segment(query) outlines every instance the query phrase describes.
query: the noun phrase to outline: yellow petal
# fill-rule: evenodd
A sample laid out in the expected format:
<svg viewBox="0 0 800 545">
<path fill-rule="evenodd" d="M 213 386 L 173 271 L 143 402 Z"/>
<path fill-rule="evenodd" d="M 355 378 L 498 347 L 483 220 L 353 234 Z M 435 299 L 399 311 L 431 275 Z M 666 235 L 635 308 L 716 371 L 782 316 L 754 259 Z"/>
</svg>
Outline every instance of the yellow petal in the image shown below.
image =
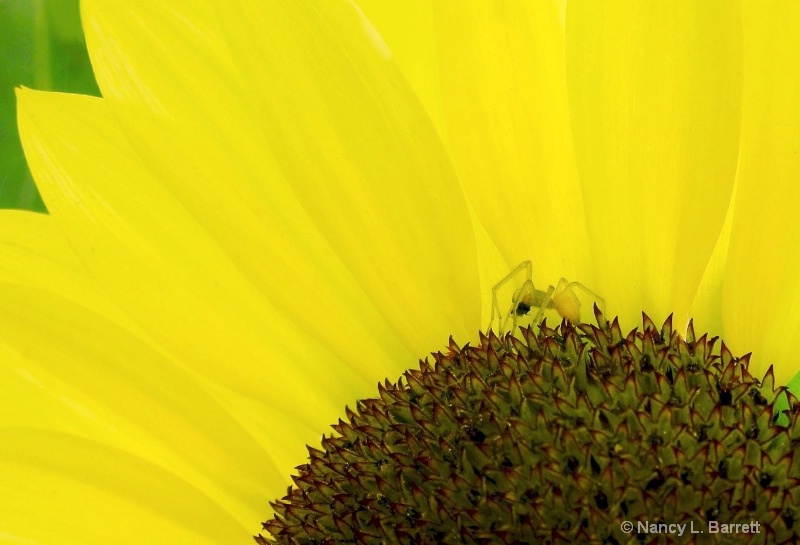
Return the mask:
<svg viewBox="0 0 800 545">
<path fill-rule="evenodd" d="M 237 522 L 209 497 L 179 478 L 139 458 L 89 440 L 53 431 L 2 428 L 0 432 L 0 522 L 0 541 L 7 543 L 33 543 L 45 545 L 83 545 L 89 543 L 111 543 L 123 545 L 140 545 L 144 543 L 192 543 L 213 545 L 245 543 L 251 530 Z"/>
<path fill-rule="evenodd" d="M 138 326 L 101 292 L 65 242 L 51 216 L 18 211 L 3 211 L 0 216 L 0 283 L 2 294 L 19 293 L 20 286 L 27 287 L 25 300 L 15 299 L 22 309 L 33 308 L 32 314 L 43 317 L 44 323 L 26 321 L 33 327 L 27 329 L 16 314 L 0 316 L 8 321 L 6 338 L 16 342 L 0 345 L 0 375 L 5 409 L 0 414 L 0 425 L 27 426 L 57 430 L 95 439 L 151 459 L 194 482 L 200 479 L 185 451 L 169 453 L 140 417 L 140 406 L 164 407 L 160 389 L 149 393 L 153 397 L 132 405 L 132 394 L 109 387 L 112 381 L 127 388 L 133 386 L 108 373 L 122 373 L 126 366 L 116 366 L 107 358 L 98 361 L 100 368 L 87 371 L 78 381 L 77 369 L 96 360 L 79 342 L 54 354 L 41 348 L 56 349 L 50 331 L 64 322 L 50 318 L 56 308 L 67 304 L 59 299 L 78 303 L 129 331 L 138 331 L 137 336 L 145 336 Z M 243 518 L 249 527 L 263 512 L 262 490 L 270 488 L 276 497 L 286 484 L 286 478 L 302 454 L 302 442 L 275 441 L 276 437 L 317 437 L 320 429 L 307 429 L 291 412 L 239 396 L 227 390 L 207 384 L 214 392 L 214 396 L 237 421 L 223 415 L 215 418 L 229 419 L 223 428 L 228 433 L 243 426 L 264 449 L 257 464 L 266 469 L 271 458 L 275 468 L 266 482 L 258 483 L 253 503 Z M 164 383 L 171 379 L 163 370 L 164 362 L 149 349 L 143 352 L 123 336 L 123 340 L 108 347 L 119 346 L 118 358 L 131 360 Z M 78 336 L 82 330 L 92 331 L 83 342 L 111 343 L 121 333 L 95 316 L 89 324 L 78 314 L 72 313 L 63 327 Z M 190 411 L 196 415 L 221 412 L 211 399 L 195 392 L 183 393 L 192 382 L 185 376 L 175 377 L 171 395 L 193 400 Z M 167 429 L 171 437 L 179 438 L 178 447 L 188 447 L 190 456 L 202 448 L 191 444 L 185 431 L 174 433 L 162 425 L 169 417 L 151 410 L 141 414 L 155 416 L 158 420 L 149 424 L 155 431 Z M 236 461 L 212 470 L 212 482 L 224 471 L 240 467 L 242 445 L 235 446 L 231 438 L 213 434 L 209 441 L 235 450 Z M 101 393 L 108 391 L 114 395 L 101 399 L 93 395 L 96 380 L 102 385 Z M 263 479 L 265 475 L 247 475 L 236 480 L 248 482 Z M 212 486 L 214 497 L 229 493 Z M 241 497 L 233 502 L 241 508 Z M 40 348 L 32 351 L 28 345 Z M 233 482 L 229 475 L 224 481 Z"/>
<path fill-rule="evenodd" d="M 261 128 L 217 30 L 215 17 L 198 3 L 135 2 L 127 8 L 138 13 L 133 21 L 119 6 L 88 2 L 83 5 L 89 45 L 97 77 L 110 109 L 120 123 L 130 145 L 158 179 L 206 231 L 254 286 L 295 323 L 295 329 L 304 331 L 358 371 L 371 384 L 376 374 L 395 374 L 417 359 L 370 298 L 293 192 L 271 154 Z"/>
<path fill-rule="evenodd" d="M 428 0 L 408 0 L 396 1 L 376 0 L 358 0 L 358 6 L 374 26 L 391 51 L 392 57 L 419 98 L 441 135 L 445 135 L 439 69 L 439 62 L 436 46 L 436 29 L 434 25 L 433 4 Z"/>
<path fill-rule="evenodd" d="M 80 258 L 105 290 L 158 344 L 190 372 L 249 397 L 291 414 L 308 429 L 322 429 L 340 413 L 342 404 L 351 399 L 355 391 L 368 389 L 374 377 L 369 382 L 272 307 L 204 230 L 138 160 L 100 99 L 20 91 L 20 128 L 32 170 L 48 206 Z M 277 447 L 294 449 L 296 456 L 303 456 L 303 444 L 318 439 L 318 432 Z"/>
<path fill-rule="evenodd" d="M 556 2 L 491 3 L 477 2 L 434 2 L 447 134 L 458 171 L 475 211 L 507 262 L 513 265 L 527 259 L 533 260 L 535 281 L 554 284 L 562 275 L 591 284 L 582 198 L 576 175 L 569 121 L 564 64 L 564 36 Z"/>
<path fill-rule="evenodd" d="M 792 2 L 769 3 L 744 2 L 744 96 L 741 145 L 737 192 L 729 255 L 727 261 L 723 299 L 725 337 L 737 351 L 753 351 L 756 374 L 762 373 L 774 362 L 777 382 L 786 382 L 798 372 L 796 341 L 800 336 L 800 255 L 796 250 L 800 233 L 797 212 L 800 205 L 800 103 L 797 98 L 800 91 L 800 5 Z"/>
<path fill-rule="evenodd" d="M 473 335 L 479 323 L 480 306 L 474 241 L 467 208 L 455 176 L 434 127 L 369 22 L 350 2 L 340 1 L 273 2 L 268 9 L 248 1 L 234 2 L 220 11 L 239 69 L 252 84 L 249 92 L 270 147 L 292 187 L 321 230 L 373 300 L 380 302 L 382 312 L 418 353 L 426 353 L 449 332 L 462 339 Z"/>
<path fill-rule="evenodd" d="M 318 240 L 331 247 L 344 267 L 332 267 L 335 277 L 324 282 L 298 282 L 285 293 L 302 295 L 330 290 L 331 284 L 349 280 L 340 270 L 348 271 L 385 320 L 417 356 L 440 344 L 449 331 L 464 337 L 476 329 L 479 309 L 474 245 L 465 204 L 435 131 L 396 67 L 382 57 L 367 21 L 349 3 L 320 18 L 309 3 L 299 2 L 267 8 L 260 4 L 227 5 L 217 18 L 203 12 L 192 3 L 137 2 L 128 7 L 137 13 L 136 23 L 100 2 L 86 2 L 83 14 L 89 28 L 87 39 L 104 96 L 124 103 L 124 107 L 111 106 L 140 154 L 160 172 L 168 173 L 170 189 L 209 225 L 215 191 L 193 197 L 190 189 L 214 188 L 221 179 L 231 179 L 236 189 L 221 199 L 224 209 L 253 202 L 258 221 L 285 203 L 290 204 L 280 218 L 290 215 L 299 205 L 310 223 L 290 222 L 305 229 L 294 235 L 307 254 Z M 151 103 L 164 116 L 151 124 L 140 110 Z M 238 77 L 222 49 L 226 39 L 232 44 Z M 231 31 L 221 40 L 217 20 L 227 23 Z M 249 253 L 259 255 L 271 247 L 256 243 Z M 310 227 L 320 233 L 309 242 L 302 242 Z M 296 28 L 286 23 L 303 15 Z"/>
<path fill-rule="evenodd" d="M 31 287 L 49 292 L 55 296 L 76 302 L 109 319 L 141 337 L 146 335 L 140 327 L 104 294 L 69 246 L 55 220 L 50 215 L 4 209 L 0 214 L 0 282 Z"/>
<path fill-rule="evenodd" d="M 252 524 L 263 508 L 263 494 L 266 489 L 278 495 L 285 485 L 285 467 L 278 468 L 272 463 L 270 453 L 252 437 L 253 430 L 244 428 L 206 392 L 201 381 L 125 330 L 79 305 L 37 289 L 0 284 L 0 324 L 4 333 L 0 348 L 0 374 L 2 378 L 4 407 L 0 417 L 0 426 L 22 426 L 60 431 L 93 440 L 133 454 L 177 475 L 216 500 L 225 511 L 231 513 L 243 524 Z"/>
<path fill-rule="evenodd" d="M 691 315 L 694 320 L 694 327 L 696 331 L 706 331 L 718 336 L 724 331 L 722 297 L 733 222 L 737 189 L 738 184 L 734 183 L 731 199 L 720 234 L 704 273 L 691 307 Z M 731 339 L 726 339 L 726 343 L 730 344 Z"/>
<path fill-rule="evenodd" d="M 738 3 L 725 0 L 714 2 L 567 2 L 566 57 L 572 123 L 578 169 L 584 194 L 597 292 L 604 296 L 612 314 L 619 314 L 625 323 L 637 323 L 642 309 L 660 318 L 671 312 L 683 323 L 723 223 L 734 179 L 739 141 L 741 90 L 741 23 Z"/>
</svg>

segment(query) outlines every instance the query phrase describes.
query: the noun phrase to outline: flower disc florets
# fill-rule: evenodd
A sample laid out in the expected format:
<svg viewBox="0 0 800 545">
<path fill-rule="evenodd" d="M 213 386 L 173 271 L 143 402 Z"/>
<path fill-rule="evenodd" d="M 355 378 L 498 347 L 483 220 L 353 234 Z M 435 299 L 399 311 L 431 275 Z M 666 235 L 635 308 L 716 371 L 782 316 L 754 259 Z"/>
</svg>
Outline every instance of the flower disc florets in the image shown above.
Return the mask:
<svg viewBox="0 0 800 545">
<path fill-rule="evenodd" d="M 645 315 L 642 330 L 623 335 L 617 320 L 609 324 L 597 312 L 598 325 L 562 323 L 553 330 L 544 324 L 516 335 L 482 335 L 480 346 L 459 348 L 451 339 L 449 350 L 405 373 L 397 384 L 379 384 L 379 398 L 358 401 L 355 412 L 346 408 L 347 420 L 334 425 L 335 436 L 322 439 L 322 450 L 309 448 L 310 462 L 300 467 L 287 496 L 273 505 L 275 516 L 263 526 L 280 544 L 481 544 L 800 543 L 800 451 L 800 402 L 782 387 L 775 388 L 771 367 L 761 382 L 748 373 L 748 357 L 734 358 L 725 346 L 714 352 L 717 338 L 696 337 L 690 323 L 685 339 L 672 330 L 671 317 L 660 329 Z M 683 536 L 667 529 L 668 524 L 686 524 Z M 632 533 L 623 532 L 622 522 L 632 521 Z M 715 529 L 738 529 L 733 533 L 710 533 Z"/>
</svg>

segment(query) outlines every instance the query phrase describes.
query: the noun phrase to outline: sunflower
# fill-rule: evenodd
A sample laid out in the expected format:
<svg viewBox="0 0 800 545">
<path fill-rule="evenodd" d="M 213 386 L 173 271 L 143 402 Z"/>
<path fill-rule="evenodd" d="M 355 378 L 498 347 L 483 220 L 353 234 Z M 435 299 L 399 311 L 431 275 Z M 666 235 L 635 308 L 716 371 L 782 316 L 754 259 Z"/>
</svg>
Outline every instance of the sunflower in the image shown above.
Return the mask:
<svg viewBox="0 0 800 545">
<path fill-rule="evenodd" d="M 642 310 L 721 333 L 735 352 L 753 351 L 751 369 L 760 377 L 773 361 L 777 382 L 786 384 L 797 371 L 792 342 L 800 327 L 800 261 L 791 248 L 800 228 L 789 216 L 800 199 L 800 107 L 797 102 L 800 12 L 794 4 L 706 3 L 655 4 L 552 2 L 485 4 L 363 1 L 227 2 L 87 1 L 82 4 L 83 27 L 102 98 L 18 90 L 19 126 L 28 161 L 50 214 L 1 213 L 3 240 L 0 468 L 0 538 L 14 543 L 240 543 L 248 540 L 290 481 L 289 474 L 347 403 L 376 395 L 374 382 L 398 375 L 448 340 L 475 341 L 491 315 L 491 287 L 519 263 L 531 259 L 535 281 L 577 280 L 603 297 L 607 312 L 633 328 Z"/>
</svg>

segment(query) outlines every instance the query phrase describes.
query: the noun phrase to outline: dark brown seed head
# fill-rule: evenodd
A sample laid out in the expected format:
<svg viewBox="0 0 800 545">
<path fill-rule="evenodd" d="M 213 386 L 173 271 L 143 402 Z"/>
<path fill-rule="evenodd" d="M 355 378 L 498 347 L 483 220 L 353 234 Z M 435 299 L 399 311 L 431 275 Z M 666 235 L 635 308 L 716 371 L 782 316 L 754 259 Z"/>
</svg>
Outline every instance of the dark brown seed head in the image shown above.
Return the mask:
<svg viewBox="0 0 800 545">
<path fill-rule="evenodd" d="M 523 329 L 519 335 L 481 335 L 480 346 L 459 348 L 451 338 L 448 350 L 420 363 L 397 382 L 378 384 L 378 397 L 357 402 L 355 410 L 346 409 L 347 420 L 334 425 L 335 435 L 322 440 L 322 450 L 309 448 L 309 462 L 300 466 L 286 497 L 272 504 L 275 515 L 262 526 L 278 543 L 303 545 L 412 543 L 417 544 L 609 544 L 674 543 L 800 543 L 800 453 L 800 403 L 789 391 L 775 386 L 771 367 L 760 381 L 748 372 L 748 356 L 736 359 L 717 338 L 696 337 L 691 324 L 684 338 L 674 332 L 669 318 L 660 329 L 645 315 L 642 329 L 624 335 L 616 319 L 609 324 L 597 313 L 598 325 L 561 323 L 557 328 Z M 759 522 L 760 534 L 653 535 L 622 532 L 623 520 L 693 525 L 707 531 L 709 519 L 728 524 Z"/>
</svg>

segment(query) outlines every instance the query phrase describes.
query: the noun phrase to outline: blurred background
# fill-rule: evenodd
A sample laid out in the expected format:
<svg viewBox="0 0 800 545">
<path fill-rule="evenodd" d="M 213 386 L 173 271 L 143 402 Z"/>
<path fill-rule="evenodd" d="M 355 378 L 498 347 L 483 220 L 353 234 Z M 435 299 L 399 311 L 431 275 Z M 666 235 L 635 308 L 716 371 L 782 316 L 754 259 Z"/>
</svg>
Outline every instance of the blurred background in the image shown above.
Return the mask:
<svg viewBox="0 0 800 545">
<path fill-rule="evenodd" d="M 42 90 L 87 94 L 99 96 L 99 91 L 93 76 L 81 27 L 78 0 L 0 0 L 0 208 L 13 208 L 46 211 L 45 207 L 34 185 L 23 154 L 17 130 L 15 88 L 21 86 Z"/>
</svg>

